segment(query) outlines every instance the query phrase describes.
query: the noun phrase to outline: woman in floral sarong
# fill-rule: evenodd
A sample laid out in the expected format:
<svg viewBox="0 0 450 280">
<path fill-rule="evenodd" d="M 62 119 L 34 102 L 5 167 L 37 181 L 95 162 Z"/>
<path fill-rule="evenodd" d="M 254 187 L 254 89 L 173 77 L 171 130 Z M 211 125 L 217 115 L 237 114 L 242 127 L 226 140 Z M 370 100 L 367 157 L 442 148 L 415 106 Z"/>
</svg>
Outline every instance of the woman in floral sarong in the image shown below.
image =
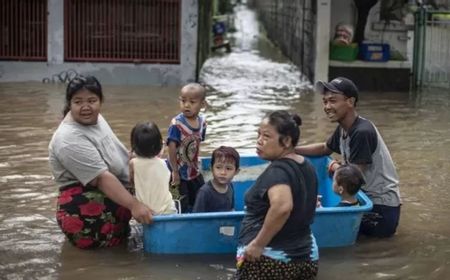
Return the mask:
<svg viewBox="0 0 450 280">
<path fill-rule="evenodd" d="M 62 231 L 73 245 L 79 248 L 90 248 L 115 246 L 125 240 L 129 231 L 129 221 L 132 215 L 139 223 L 152 223 L 152 213 L 150 209 L 135 199 L 127 189 L 128 183 L 128 153 L 125 147 L 118 139 L 100 112 L 103 101 L 102 87 L 96 78 L 91 76 L 77 76 L 68 84 L 65 99 L 64 118 L 55 132 L 49 145 L 49 163 L 55 180 L 59 187 L 59 194 L 57 204 L 57 221 Z"/>
</svg>

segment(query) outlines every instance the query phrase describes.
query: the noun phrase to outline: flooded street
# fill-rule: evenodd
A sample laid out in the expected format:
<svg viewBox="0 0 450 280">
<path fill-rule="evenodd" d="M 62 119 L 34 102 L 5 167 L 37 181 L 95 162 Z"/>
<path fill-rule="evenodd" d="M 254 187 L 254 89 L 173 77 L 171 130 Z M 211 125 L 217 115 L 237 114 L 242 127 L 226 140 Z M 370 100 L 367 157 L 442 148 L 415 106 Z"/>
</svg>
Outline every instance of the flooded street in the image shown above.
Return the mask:
<svg viewBox="0 0 450 280">
<path fill-rule="evenodd" d="M 30 83 L 0 83 L 0 279 L 232 279 L 235 265 L 233 255 L 184 256 L 157 256 L 144 253 L 139 237 L 140 227 L 133 225 L 133 234 L 128 243 L 117 248 L 88 251 L 76 249 L 66 242 L 56 223 L 55 212 L 57 188 L 49 174 L 47 145 L 59 122 L 63 105 L 65 85 Z M 358 104 L 359 113 L 373 121 L 381 132 L 396 164 L 400 178 L 403 200 L 402 213 L 398 232 L 393 238 L 381 240 L 361 238 L 354 247 L 320 250 L 319 280 L 336 279 L 447 279 L 450 274 L 450 133 L 450 90 L 428 90 L 417 94 L 393 92 L 362 92 Z M 208 122 L 207 139 L 201 149 L 204 156 L 220 145 L 232 145 L 242 153 L 254 153 L 257 126 L 265 112 L 280 109 L 298 112 L 303 119 L 301 144 L 322 141 L 336 128 L 326 118 L 321 105 L 321 96 L 313 93 L 311 86 L 291 64 L 259 32 L 254 12 L 242 8 L 237 11 L 236 24 L 238 32 L 233 35 L 234 47 L 231 54 L 218 54 L 207 61 L 200 79 L 210 87 L 207 98 L 209 106 L 205 114 Z M 105 100 L 102 113 L 123 143 L 129 148 L 129 132 L 136 122 L 146 120 L 156 121 L 165 136 L 171 118 L 178 113 L 178 88 L 142 87 L 118 87 L 104 86 Z"/>
</svg>

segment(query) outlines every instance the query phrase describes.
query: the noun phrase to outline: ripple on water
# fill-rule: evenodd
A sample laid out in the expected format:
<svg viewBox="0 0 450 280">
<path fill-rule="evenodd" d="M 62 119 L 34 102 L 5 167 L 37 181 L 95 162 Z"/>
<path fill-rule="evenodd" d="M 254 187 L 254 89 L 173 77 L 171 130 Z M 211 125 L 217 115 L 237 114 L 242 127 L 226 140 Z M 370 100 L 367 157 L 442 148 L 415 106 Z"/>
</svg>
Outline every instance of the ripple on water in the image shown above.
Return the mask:
<svg viewBox="0 0 450 280">
<path fill-rule="evenodd" d="M 30 174 L 24 175 L 16 174 L 14 175 L 10 175 L 0 176 L 0 182 L 5 183 L 9 182 L 10 181 L 20 181 L 33 179 L 34 180 L 47 181 L 52 179 L 52 176 L 48 175 L 34 174 Z"/>
<path fill-rule="evenodd" d="M 208 129 L 209 133 L 214 134 L 216 138 L 224 134 L 229 138 L 233 138 L 235 142 L 240 142 L 255 138 L 256 129 L 266 112 L 277 110 L 288 110 L 292 108 L 288 103 L 300 99 L 300 89 L 308 90 L 309 83 L 301 80 L 301 73 L 291 64 L 274 62 L 251 53 L 233 53 L 229 55 L 210 59 L 205 64 L 201 77 L 213 90 L 207 95 L 210 108 L 206 113 L 206 117 L 210 125 Z"/>
</svg>

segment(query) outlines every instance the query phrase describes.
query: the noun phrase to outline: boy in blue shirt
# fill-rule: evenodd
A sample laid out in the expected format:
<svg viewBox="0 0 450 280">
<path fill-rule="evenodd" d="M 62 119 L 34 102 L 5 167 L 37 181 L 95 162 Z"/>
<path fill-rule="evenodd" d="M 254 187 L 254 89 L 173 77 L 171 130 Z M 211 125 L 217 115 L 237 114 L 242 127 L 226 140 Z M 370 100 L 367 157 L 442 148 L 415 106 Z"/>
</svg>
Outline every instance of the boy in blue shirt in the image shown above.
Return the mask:
<svg viewBox="0 0 450 280">
<path fill-rule="evenodd" d="M 200 146 L 200 142 L 205 140 L 206 124 L 205 119 L 199 115 L 200 110 L 206 107 L 206 91 L 204 87 L 196 83 L 190 83 L 181 89 L 179 98 L 179 102 L 181 113 L 172 119 L 168 132 L 167 142 L 169 155 L 168 160 L 172 174 L 171 185 L 177 188 L 180 195 L 181 213 L 190 212 L 195 202 L 195 198 L 198 190 L 204 183 L 203 177 L 199 171 L 198 158 Z"/>
</svg>

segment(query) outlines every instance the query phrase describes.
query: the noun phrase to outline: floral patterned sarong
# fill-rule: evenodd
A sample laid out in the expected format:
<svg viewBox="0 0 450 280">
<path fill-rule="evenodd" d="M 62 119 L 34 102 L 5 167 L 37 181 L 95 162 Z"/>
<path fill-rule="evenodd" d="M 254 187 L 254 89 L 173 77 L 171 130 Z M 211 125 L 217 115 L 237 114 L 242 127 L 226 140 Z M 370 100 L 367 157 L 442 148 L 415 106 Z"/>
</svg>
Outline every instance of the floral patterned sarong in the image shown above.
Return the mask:
<svg viewBox="0 0 450 280">
<path fill-rule="evenodd" d="M 105 196 L 103 192 L 96 187 L 90 186 L 84 186 L 80 183 L 76 183 L 68 186 L 61 187 L 57 203 L 57 211 L 56 216 L 58 224 L 63 232 L 71 243 L 75 246 L 83 249 L 114 246 L 119 244 L 128 237 L 127 236 L 130 231 L 129 222 L 131 218 L 131 214 L 129 210 L 117 204 Z"/>
</svg>

